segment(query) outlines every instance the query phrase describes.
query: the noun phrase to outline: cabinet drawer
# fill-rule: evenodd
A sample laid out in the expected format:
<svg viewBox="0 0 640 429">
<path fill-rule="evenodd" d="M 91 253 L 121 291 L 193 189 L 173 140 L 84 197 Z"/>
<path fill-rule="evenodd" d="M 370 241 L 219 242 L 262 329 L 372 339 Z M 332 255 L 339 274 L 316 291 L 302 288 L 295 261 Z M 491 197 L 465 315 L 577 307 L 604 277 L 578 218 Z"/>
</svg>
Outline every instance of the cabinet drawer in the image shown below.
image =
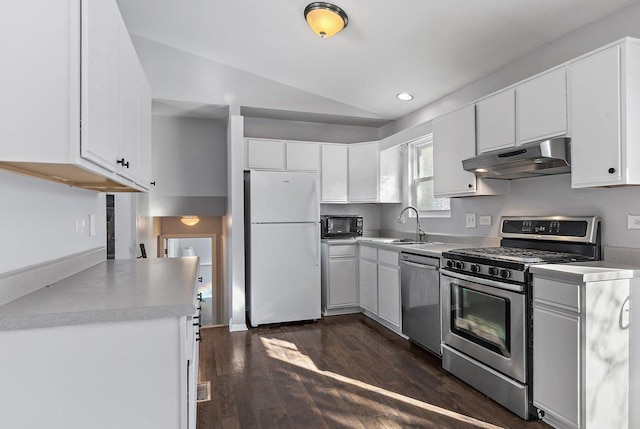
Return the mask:
<svg viewBox="0 0 640 429">
<path fill-rule="evenodd" d="M 534 278 L 533 292 L 534 298 L 534 303 L 540 303 L 557 307 L 574 312 L 580 313 L 580 285 L 559 282 L 542 278 Z"/>
<path fill-rule="evenodd" d="M 379 249 L 378 252 L 378 262 L 396 267 L 398 267 L 399 266 L 398 261 L 398 252 Z"/>
<path fill-rule="evenodd" d="M 372 260 L 376 261 L 377 259 L 377 253 L 378 249 L 375 247 L 370 246 L 360 245 L 360 257 L 363 258 Z"/>
<path fill-rule="evenodd" d="M 329 245 L 329 257 L 341 257 L 350 256 L 355 257 L 356 253 L 356 245 L 352 244 L 347 244 L 343 245 Z"/>
</svg>

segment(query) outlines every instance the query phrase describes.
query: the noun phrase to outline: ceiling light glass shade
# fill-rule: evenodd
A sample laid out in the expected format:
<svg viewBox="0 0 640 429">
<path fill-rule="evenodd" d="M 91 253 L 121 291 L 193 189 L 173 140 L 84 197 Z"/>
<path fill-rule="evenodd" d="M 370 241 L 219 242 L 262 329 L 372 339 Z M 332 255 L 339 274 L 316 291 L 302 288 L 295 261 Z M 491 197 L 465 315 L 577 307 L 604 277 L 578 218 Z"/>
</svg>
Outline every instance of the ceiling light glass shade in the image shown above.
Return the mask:
<svg viewBox="0 0 640 429">
<path fill-rule="evenodd" d="M 324 38 L 333 36 L 347 26 L 348 22 L 348 18 L 345 12 L 339 7 L 329 3 L 323 2 L 315 2 L 308 5 L 305 9 L 304 14 L 305 18 L 309 25 L 315 33 Z"/>
<path fill-rule="evenodd" d="M 182 216 L 181 221 L 184 224 L 188 226 L 193 226 L 197 224 L 200 220 L 198 216 Z"/>
</svg>

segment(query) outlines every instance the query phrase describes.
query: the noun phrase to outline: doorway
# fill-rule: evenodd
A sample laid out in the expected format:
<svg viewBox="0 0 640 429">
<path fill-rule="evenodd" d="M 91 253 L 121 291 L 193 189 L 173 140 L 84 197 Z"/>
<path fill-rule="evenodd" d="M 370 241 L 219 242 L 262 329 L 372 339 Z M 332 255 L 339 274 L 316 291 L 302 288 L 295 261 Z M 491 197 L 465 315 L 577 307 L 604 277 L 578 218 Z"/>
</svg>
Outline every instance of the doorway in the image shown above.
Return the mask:
<svg viewBox="0 0 640 429">
<path fill-rule="evenodd" d="M 166 234 L 159 236 L 161 255 L 168 258 L 188 256 L 198 256 L 200 260 L 198 275 L 198 292 L 201 296 L 201 326 L 213 326 L 222 324 L 222 304 L 223 300 L 221 288 L 218 284 L 217 266 L 216 261 L 217 235 L 193 234 Z"/>
</svg>

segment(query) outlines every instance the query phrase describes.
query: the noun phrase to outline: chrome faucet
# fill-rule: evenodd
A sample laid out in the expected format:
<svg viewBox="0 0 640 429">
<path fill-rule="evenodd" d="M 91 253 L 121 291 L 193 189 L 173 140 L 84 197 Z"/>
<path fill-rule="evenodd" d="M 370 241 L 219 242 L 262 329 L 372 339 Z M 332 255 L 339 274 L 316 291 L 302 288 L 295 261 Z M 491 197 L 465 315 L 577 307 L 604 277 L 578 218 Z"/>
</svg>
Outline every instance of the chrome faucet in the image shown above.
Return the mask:
<svg viewBox="0 0 640 429">
<path fill-rule="evenodd" d="M 415 207 L 411 206 L 407 206 L 401 211 L 397 219 L 397 223 L 405 223 L 405 218 L 404 213 L 408 210 L 413 210 L 416 215 L 416 241 L 418 242 L 422 241 L 422 239 L 426 234 L 424 230 L 421 227 L 419 219 L 419 212 Z"/>
</svg>

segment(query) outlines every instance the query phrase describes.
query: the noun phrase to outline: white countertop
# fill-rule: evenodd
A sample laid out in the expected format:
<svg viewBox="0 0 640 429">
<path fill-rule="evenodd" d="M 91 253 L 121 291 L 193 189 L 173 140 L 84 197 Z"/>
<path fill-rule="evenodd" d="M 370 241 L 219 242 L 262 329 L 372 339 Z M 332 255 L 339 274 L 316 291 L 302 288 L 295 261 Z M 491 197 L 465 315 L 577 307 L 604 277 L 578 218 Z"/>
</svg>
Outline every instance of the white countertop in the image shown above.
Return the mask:
<svg viewBox="0 0 640 429">
<path fill-rule="evenodd" d="M 9 330 L 92 323 L 175 317 L 194 314 L 196 310 L 194 303 L 196 295 L 196 280 L 198 265 L 198 257 L 125 260 L 111 260 L 102 262 L 92 267 L 8 303 L 0 306 L 0 330 Z"/>
<path fill-rule="evenodd" d="M 381 248 L 400 252 L 404 252 L 439 258 L 441 257 L 442 253 L 453 249 L 470 247 L 474 247 L 474 245 L 457 243 L 427 242 L 416 244 L 405 244 L 393 243 L 394 238 L 363 237 L 359 237 L 357 241 L 364 244 L 371 245 Z"/>
<path fill-rule="evenodd" d="M 635 278 L 640 277 L 640 267 L 631 265 L 607 261 L 592 261 L 588 262 L 583 262 L 564 264 L 551 264 L 531 265 L 530 272 L 535 275 L 540 275 L 561 281 L 575 283 L 579 283 L 603 281 Z"/>
</svg>

